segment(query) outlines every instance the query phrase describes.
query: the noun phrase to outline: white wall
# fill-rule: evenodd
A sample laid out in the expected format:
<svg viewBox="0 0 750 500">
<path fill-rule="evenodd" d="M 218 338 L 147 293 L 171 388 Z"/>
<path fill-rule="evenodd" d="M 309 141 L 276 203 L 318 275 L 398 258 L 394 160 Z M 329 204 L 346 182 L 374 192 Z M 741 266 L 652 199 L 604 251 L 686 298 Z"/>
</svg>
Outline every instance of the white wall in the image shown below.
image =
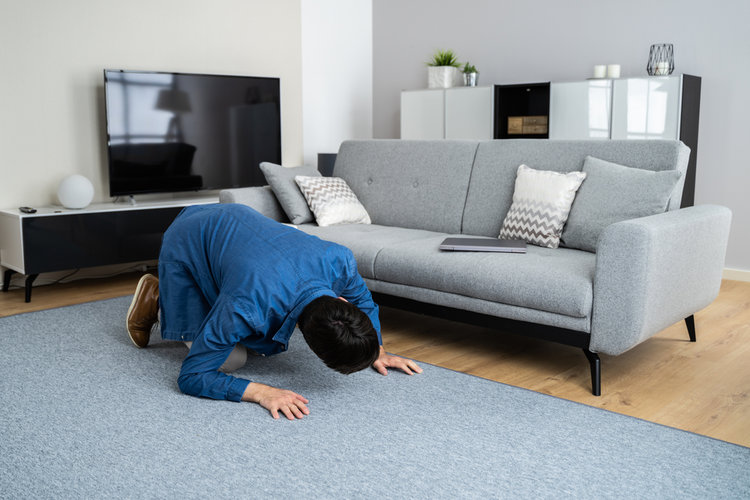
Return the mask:
<svg viewBox="0 0 750 500">
<path fill-rule="evenodd" d="M 301 0 L 302 24 L 303 135 L 305 164 L 317 165 L 317 153 L 336 153 L 343 140 L 372 137 L 372 0 Z"/>
<path fill-rule="evenodd" d="M 6 208 L 24 205 L 38 206 L 55 203 L 58 182 L 68 174 L 79 173 L 90 177 L 95 187 L 95 201 L 109 201 L 104 129 L 102 69 L 106 68 L 268 76 L 281 77 L 282 129 L 282 153 L 284 162 L 296 163 L 302 161 L 302 101 L 300 0 L 130 0 L 122 2 L 94 0 L 0 0 L 0 186 L 0 206 Z"/>
<path fill-rule="evenodd" d="M 373 3 L 373 58 L 374 72 L 373 95 L 373 131 L 375 138 L 399 137 L 399 98 L 401 89 L 426 88 L 425 63 L 436 49 L 453 49 L 462 62 L 468 60 L 479 68 L 479 85 L 544 81 L 582 80 L 591 76 L 593 64 L 620 63 L 623 76 L 645 76 L 650 44 L 663 42 L 674 43 L 676 72 L 702 76 L 701 118 L 697 161 L 696 204 L 715 203 L 729 206 L 734 214 L 726 267 L 750 271 L 750 155 L 747 144 L 750 133 L 750 63 L 750 35 L 746 24 L 750 16 L 750 3 L 746 0 L 722 0 L 715 2 L 696 0 L 633 0 L 616 2 L 596 0 L 565 2 L 558 0 L 537 0 L 533 2 L 473 0 L 378 0 Z"/>
</svg>

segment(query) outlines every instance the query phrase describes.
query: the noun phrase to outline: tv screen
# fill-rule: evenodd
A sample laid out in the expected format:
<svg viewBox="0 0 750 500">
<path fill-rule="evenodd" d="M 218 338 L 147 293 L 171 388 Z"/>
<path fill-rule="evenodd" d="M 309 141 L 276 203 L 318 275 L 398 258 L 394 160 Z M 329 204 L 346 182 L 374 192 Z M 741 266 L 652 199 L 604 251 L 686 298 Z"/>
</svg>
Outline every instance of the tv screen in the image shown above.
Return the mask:
<svg viewBox="0 0 750 500">
<path fill-rule="evenodd" d="M 104 70 L 104 77 L 110 196 L 150 193 L 207 190 L 264 185 L 265 181 L 258 164 L 264 161 L 281 163 L 280 80 L 275 78 L 113 70 Z"/>
</svg>

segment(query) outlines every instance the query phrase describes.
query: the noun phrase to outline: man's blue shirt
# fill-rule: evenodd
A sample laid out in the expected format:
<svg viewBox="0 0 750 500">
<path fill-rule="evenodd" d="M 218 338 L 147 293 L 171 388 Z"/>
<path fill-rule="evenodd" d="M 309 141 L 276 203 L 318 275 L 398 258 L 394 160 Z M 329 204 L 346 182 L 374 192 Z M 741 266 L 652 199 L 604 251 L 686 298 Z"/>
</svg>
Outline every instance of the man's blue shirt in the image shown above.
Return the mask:
<svg viewBox="0 0 750 500">
<path fill-rule="evenodd" d="M 178 381 L 182 391 L 192 395 L 239 401 L 249 382 L 217 371 L 236 344 L 240 343 L 265 356 L 285 351 L 302 310 L 314 299 L 325 295 L 345 298 L 369 316 L 381 342 L 378 309 L 357 270 L 355 259 L 349 249 L 276 222 L 243 205 L 218 204 L 189 207 L 183 210 L 164 235 L 159 261 L 161 328 L 163 338 L 194 342 L 183 364 Z"/>
</svg>

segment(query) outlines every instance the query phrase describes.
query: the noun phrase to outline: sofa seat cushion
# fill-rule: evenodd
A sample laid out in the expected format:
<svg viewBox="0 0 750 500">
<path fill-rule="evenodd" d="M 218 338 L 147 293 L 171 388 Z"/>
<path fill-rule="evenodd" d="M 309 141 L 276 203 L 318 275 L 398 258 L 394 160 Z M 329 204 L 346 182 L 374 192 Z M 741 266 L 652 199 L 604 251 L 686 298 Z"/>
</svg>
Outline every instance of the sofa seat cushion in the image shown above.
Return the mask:
<svg viewBox="0 0 750 500">
<path fill-rule="evenodd" d="M 443 252 L 438 249 L 438 245 L 446 235 L 434 234 L 430 237 L 423 237 L 387 244 L 378 252 L 375 262 L 374 275 L 377 280 L 419 287 L 580 318 L 590 317 L 593 293 L 593 279 L 595 267 L 595 254 L 578 250 L 563 248 L 553 249 L 529 246 L 526 254 L 467 252 Z"/>
<path fill-rule="evenodd" d="M 352 251 L 358 264 L 358 272 L 365 278 L 375 279 L 374 268 L 375 260 L 381 250 L 387 246 L 402 242 L 410 243 L 425 239 L 435 238 L 438 233 L 427 231 L 378 225 L 346 224 L 325 227 L 321 227 L 315 224 L 304 224 L 295 227 L 305 232 L 325 240 L 334 242 L 347 247 Z"/>
</svg>

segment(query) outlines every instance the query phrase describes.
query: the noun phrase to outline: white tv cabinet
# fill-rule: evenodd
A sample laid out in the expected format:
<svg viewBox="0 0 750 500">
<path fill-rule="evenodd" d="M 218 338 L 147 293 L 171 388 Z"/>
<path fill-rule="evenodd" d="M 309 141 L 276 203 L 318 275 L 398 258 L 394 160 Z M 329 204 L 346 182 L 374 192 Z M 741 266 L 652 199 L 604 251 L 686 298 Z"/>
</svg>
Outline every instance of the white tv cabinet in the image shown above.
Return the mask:
<svg viewBox="0 0 750 500">
<path fill-rule="evenodd" d="M 163 234 L 182 209 L 190 205 L 216 203 L 219 197 L 202 197 L 198 198 L 140 202 L 135 205 L 124 203 L 98 203 L 77 211 L 57 206 L 37 208 L 37 212 L 32 214 L 21 213 L 17 208 L 0 210 L 0 266 L 4 267 L 3 291 L 7 292 L 11 276 L 15 273 L 26 274 L 25 293 L 26 302 L 30 302 L 32 284 L 40 273 L 158 259 Z"/>
</svg>

